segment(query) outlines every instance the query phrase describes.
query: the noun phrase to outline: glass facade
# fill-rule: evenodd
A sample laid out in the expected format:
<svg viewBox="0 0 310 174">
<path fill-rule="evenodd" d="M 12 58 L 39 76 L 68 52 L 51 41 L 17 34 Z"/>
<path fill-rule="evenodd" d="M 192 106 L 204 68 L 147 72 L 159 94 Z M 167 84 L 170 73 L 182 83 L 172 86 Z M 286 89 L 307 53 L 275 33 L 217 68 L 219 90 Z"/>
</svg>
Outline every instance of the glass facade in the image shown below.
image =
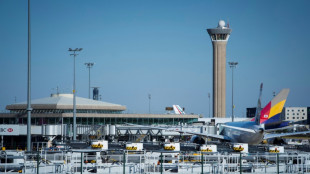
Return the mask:
<svg viewBox="0 0 310 174">
<path fill-rule="evenodd" d="M 160 124 L 171 125 L 177 125 L 180 123 L 187 123 L 189 124 L 198 120 L 198 118 L 144 118 L 127 118 L 107 117 L 77 117 L 76 122 L 78 123 L 76 124 L 88 125 L 92 125 L 94 120 L 94 124 L 96 125 L 113 124 L 111 125 L 118 124 L 122 124 L 129 123 L 143 125 L 156 125 Z M 61 117 L 46 117 L 42 118 L 31 118 L 31 121 L 32 125 L 53 124 L 60 124 L 61 122 Z M 0 118 L 0 124 L 27 124 L 27 118 Z M 64 117 L 63 120 L 64 124 L 73 124 L 73 118 Z"/>
<path fill-rule="evenodd" d="M 211 36 L 212 40 L 227 40 L 227 38 L 228 34 L 212 34 Z"/>
<path fill-rule="evenodd" d="M 77 108 L 76 113 L 90 113 L 107 114 L 120 114 L 123 112 L 119 110 L 96 110 L 82 109 L 78 109 Z M 73 113 L 73 110 L 63 109 L 35 109 L 30 113 Z M 26 114 L 27 112 L 26 110 L 22 109 L 18 110 L 10 110 L 10 113 Z"/>
</svg>

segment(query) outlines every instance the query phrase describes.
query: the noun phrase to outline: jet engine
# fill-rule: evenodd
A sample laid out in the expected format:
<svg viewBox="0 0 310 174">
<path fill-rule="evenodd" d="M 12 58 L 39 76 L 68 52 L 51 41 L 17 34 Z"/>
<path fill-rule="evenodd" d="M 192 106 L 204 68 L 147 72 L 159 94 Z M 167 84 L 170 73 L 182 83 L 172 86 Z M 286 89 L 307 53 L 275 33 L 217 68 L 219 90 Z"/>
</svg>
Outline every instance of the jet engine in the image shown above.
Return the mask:
<svg viewBox="0 0 310 174">
<path fill-rule="evenodd" d="M 190 141 L 191 143 L 200 144 L 205 144 L 206 142 L 206 140 L 200 136 L 195 135 L 193 136 L 192 136 Z"/>
</svg>

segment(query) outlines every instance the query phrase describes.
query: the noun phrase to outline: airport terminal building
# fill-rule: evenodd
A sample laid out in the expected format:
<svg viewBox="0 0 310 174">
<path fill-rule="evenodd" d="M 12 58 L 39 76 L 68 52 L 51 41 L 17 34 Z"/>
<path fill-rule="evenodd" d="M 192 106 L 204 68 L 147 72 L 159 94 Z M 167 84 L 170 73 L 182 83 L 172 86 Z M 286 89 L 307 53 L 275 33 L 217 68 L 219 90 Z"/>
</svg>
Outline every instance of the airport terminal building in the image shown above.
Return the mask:
<svg viewBox="0 0 310 174">
<path fill-rule="evenodd" d="M 165 114 L 125 114 L 126 106 L 101 101 L 78 97 L 76 97 L 77 119 L 77 125 L 103 125 L 108 124 L 112 125 L 129 123 L 143 125 L 162 124 L 173 125 L 177 125 L 181 123 L 185 123 L 189 124 L 198 120 L 199 115 L 187 115 Z M 63 122 L 63 124 L 73 124 L 73 94 L 52 94 L 50 97 L 33 100 L 31 102 L 31 106 L 33 109 L 31 114 L 31 118 L 32 125 L 59 124 Z M 22 102 L 5 106 L 9 113 L 0 113 L 0 124 L 27 124 L 27 114 L 26 110 L 27 104 L 26 102 Z"/>
<path fill-rule="evenodd" d="M 144 134 L 143 137 L 149 134 L 149 137 L 160 137 L 164 135 L 158 132 L 154 134 L 154 130 L 147 133 L 141 130 L 135 133 L 124 125 L 128 123 L 143 125 L 176 125 L 186 125 L 197 121 L 199 116 L 195 115 L 160 114 L 125 114 L 126 106 L 101 101 L 78 97 L 76 97 L 76 118 L 78 139 L 83 140 L 91 138 L 95 138 L 101 139 L 105 136 L 124 136 L 129 137 L 142 136 L 139 134 Z M 72 139 L 73 119 L 73 94 L 53 94 L 49 97 L 32 100 L 31 103 L 32 110 L 31 117 L 31 122 L 32 142 L 44 142 L 51 141 L 57 137 L 62 137 L 66 140 Z M 27 122 L 26 102 L 6 105 L 7 113 L 0 113 L 0 134 L 3 145 L 8 148 L 25 147 Z"/>
</svg>

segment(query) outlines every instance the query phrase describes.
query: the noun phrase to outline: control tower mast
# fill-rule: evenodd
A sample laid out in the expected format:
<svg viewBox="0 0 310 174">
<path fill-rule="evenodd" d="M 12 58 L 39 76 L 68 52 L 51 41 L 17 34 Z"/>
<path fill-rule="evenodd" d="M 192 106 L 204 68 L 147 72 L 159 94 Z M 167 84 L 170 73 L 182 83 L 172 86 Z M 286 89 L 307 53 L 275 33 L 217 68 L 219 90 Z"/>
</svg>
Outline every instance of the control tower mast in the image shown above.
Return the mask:
<svg viewBox="0 0 310 174">
<path fill-rule="evenodd" d="M 207 31 L 210 36 L 212 42 L 213 48 L 213 117 L 225 117 L 226 115 L 226 48 L 227 42 L 232 31 L 229 27 L 230 26 L 225 26 L 225 22 L 223 20 L 219 20 L 218 27 L 216 28 L 207 29 Z"/>
</svg>

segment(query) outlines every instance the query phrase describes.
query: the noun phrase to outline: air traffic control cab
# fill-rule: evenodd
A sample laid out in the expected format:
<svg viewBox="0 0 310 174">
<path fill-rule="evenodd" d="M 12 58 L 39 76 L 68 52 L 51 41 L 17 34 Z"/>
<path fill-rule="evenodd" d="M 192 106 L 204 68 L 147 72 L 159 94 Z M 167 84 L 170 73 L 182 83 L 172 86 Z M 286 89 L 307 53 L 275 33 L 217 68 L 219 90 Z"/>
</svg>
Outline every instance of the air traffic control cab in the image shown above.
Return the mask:
<svg viewBox="0 0 310 174">
<path fill-rule="evenodd" d="M 224 21 L 220 20 L 218 24 L 218 27 L 216 28 L 207 29 L 207 31 L 210 36 L 212 42 L 213 48 L 213 116 L 217 118 L 222 118 L 226 117 L 226 46 L 230 35 L 232 31 L 233 30 L 229 28 L 229 25 L 226 26 Z"/>
<path fill-rule="evenodd" d="M 230 29 L 228 24 L 227 26 L 225 23 L 225 21 L 221 20 L 220 20 L 217 27 L 215 28 L 207 29 L 207 31 L 211 38 L 211 41 L 214 42 L 225 41 L 227 42 L 232 31 L 231 27 Z"/>
</svg>

